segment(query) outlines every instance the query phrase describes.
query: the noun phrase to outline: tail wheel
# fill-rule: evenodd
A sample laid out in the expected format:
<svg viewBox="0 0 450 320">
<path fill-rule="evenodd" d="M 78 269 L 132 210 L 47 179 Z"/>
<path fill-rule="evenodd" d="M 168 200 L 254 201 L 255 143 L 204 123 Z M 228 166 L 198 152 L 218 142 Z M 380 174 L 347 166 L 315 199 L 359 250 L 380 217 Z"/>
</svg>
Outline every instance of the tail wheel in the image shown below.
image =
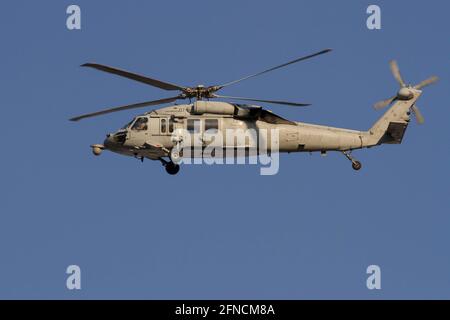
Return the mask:
<svg viewBox="0 0 450 320">
<path fill-rule="evenodd" d="M 352 162 L 352 168 L 357 171 L 361 169 L 362 167 L 362 166 L 361 162 L 360 162 L 356 160 Z"/>
<path fill-rule="evenodd" d="M 167 173 L 171 175 L 175 175 L 179 172 L 180 168 L 180 166 L 179 165 L 172 162 L 168 162 L 165 166 L 165 169 Z"/>
</svg>

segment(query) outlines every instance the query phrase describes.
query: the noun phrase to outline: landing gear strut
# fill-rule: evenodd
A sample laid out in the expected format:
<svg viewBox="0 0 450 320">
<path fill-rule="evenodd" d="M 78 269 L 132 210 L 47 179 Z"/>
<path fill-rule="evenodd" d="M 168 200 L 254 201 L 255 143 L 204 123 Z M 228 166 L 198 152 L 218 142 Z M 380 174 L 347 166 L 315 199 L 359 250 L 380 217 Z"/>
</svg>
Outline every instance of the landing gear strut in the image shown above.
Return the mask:
<svg viewBox="0 0 450 320">
<path fill-rule="evenodd" d="M 171 161 L 163 160 L 165 159 L 161 158 L 159 159 L 165 168 L 166 172 L 171 175 L 175 175 L 179 172 L 180 168 L 181 167 L 177 164 Z"/>
<path fill-rule="evenodd" d="M 352 168 L 357 171 L 361 169 L 362 167 L 362 166 L 361 162 L 357 161 L 356 159 L 352 157 L 350 152 L 344 151 L 341 152 L 352 162 Z"/>
</svg>

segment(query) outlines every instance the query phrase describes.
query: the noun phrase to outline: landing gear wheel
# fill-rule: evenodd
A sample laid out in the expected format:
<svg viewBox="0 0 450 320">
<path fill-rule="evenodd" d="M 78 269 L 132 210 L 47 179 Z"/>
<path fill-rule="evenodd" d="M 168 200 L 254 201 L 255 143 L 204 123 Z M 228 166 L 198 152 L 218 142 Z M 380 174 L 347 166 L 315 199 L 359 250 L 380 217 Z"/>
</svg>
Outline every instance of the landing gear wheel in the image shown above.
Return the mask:
<svg viewBox="0 0 450 320">
<path fill-rule="evenodd" d="M 352 162 L 352 168 L 357 171 L 361 169 L 362 167 L 362 166 L 361 162 L 360 162 L 356 160 Z"/>
<path fill-rule="evenodd" d="M 171 175 L 175 175 L 179 172 L 180 168 L 180 166 L 179 165 L 172 162 L 168 162 L 165 166 L 166 172 Z"/>
<path fill-rule="evenodd" d="M 351 151 L 342 151 L 342 152 L 346 157 L 346 158 L 352 162 L 352 168 L 357 171 L 361 169 L 362 167 L 362 166 L 361 162 L 357 161 L 356 159 L 351 156 Z"/>
</svg>

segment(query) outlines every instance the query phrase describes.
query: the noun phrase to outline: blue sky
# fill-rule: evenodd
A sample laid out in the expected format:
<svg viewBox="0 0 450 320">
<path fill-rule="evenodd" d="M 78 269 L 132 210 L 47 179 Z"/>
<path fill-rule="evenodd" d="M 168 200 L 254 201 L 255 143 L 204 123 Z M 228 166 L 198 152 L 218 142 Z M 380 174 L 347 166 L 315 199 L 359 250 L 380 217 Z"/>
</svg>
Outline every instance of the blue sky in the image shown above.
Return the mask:
<svg viewBox="0 0 450 320">
<path fill-rule="evenodd" d="M 0 298 L 226 299 L 397 298 L 450 298 L 449 207 L 449 80 L 448 3 L 443 1 L 243 1 L 214 2 L 206 1 L 3 1 L 0 15 L 2 104 L 1 111 L 2 137 L 0 223 Z M 353 154 L 363 163 L 363 170 L 355 173 L 342 154 L 300 154 L 282 155 L 279 175 L 260 176 L 258 166 L 185 166 L 177 177 L 168 176 L 158 162 L 140 162 L 108 152 L 94 159 L 89 148 L 140 112 L 124 112 L 72 124 L 67 118 L 111 106 L 165 97 L 165 91 L 79 67 L 89 61 L 112 65 L 183 85 L 223 83 L 329 46 L 334 52 L 228 88 L 223 94 L 313 102 L 313 107 L 307 109 L 267 106 L 281 115 L 296 120 L 366 130 L 382 114 L 370 108 L 374 102 L 394 95 L 398 86 L 389 71 L 388 60 L 396 58 L 407 82 L 416 83 L 435 73 L 441 82 L 425 89 L 419 104 L 427 122 L 421 127 L 412 122 L 402 144 L 357 151 Z M 82 31 L 66 30 L 66 7 L 75 2 L 82 9 Z M 68 291 L 65 286 L 67 265 L 78 264 L 82 271 L 82 291 Z M 367 290 L 365 268 L 373 263 L 382 267 L 382 290 Z M 382 11 L 382 30 L 371 31 L 366 28 L 367 5 L 378 4 Z"/>
</svg>

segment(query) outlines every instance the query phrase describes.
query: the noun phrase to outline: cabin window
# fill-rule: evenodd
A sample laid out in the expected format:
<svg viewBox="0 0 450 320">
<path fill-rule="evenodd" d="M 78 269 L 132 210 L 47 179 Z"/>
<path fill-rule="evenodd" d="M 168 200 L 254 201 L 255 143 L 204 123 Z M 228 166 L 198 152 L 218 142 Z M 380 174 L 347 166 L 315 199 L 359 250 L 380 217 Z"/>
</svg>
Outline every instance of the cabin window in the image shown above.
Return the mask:
<svg viewBox="0 0 450 320">
<path fill-rule="evenodd" d="M 218 119 L 205 119 L 205 131 L 211 130 L 208 132 L 213 133 L 217 133 L 218 131 Z"/>
<path fill-rule="evenodd" d="M 166 125 L 167 120 L 165 119 L 160 119 L 160 127 L 161 133 L 166 133 L 167 129 L 167 123 Z"/>
<path fill-rule="evenodd" d="M 174 130 L 174 122 L 173 118 L 170 118 L 169 121 L 169 133 L 172 133 Z"/>
<path fill-rule="evenodd" d="M 200 131 L 200 119 L 188 119 L 187 122 L 187 131 L 191 133 L 199 133 Z"/>
<path fill-rule="evenodd" d="M 139 117 L 135 122 L 132 127 L 132 130 L 140 131 L 147 130 L 148 128 L 147 121 L 148 123 L 148 118 L 146 117 Z"/>
</svg>

